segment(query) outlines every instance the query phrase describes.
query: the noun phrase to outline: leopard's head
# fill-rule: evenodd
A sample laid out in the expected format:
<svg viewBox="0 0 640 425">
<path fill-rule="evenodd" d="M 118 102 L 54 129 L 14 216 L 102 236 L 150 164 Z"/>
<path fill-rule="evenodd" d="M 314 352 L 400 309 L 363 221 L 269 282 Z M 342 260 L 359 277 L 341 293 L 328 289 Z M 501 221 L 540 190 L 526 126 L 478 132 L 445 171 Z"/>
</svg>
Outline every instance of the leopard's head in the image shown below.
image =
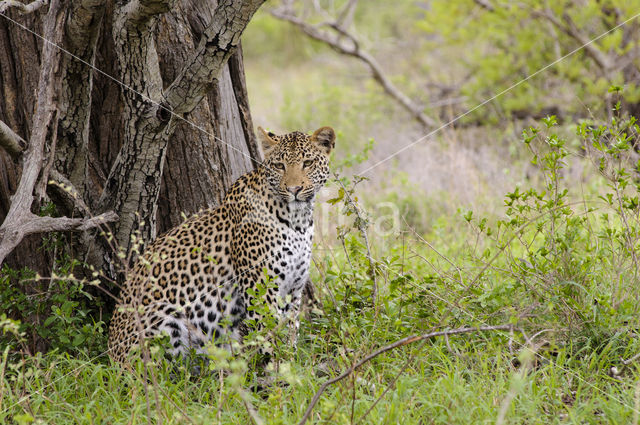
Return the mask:
<svg viewBox="0 0 640 425">
<path fill-rule="evenodd" d="M 330 127 L 323 127 L 315 131 L 311 136 L 297 131 L 282 135 L 276 135 L 259 127 L 258 132 L 265 156 L 263 167 L 268 181 L 272 188 L 285 202 L 296 203 L 311 202 L 316 194 L 324 184 L 329 176 L 329 169 L 328 164 L 330 154 L 335 145 L 335 131 Z"/>
</svg>

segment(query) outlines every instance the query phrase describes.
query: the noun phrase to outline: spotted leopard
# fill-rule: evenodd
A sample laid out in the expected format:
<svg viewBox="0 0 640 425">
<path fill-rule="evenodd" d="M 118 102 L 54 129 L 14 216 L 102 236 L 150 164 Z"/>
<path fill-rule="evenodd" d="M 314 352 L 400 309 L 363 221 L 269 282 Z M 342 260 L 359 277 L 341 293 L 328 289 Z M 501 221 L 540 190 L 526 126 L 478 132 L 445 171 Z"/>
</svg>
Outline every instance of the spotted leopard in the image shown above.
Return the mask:
<svg viewBox="0 0 640 425">
<path fill-rule="evenodd" d="M 238 340 L 242 337 L 242 326 L 248 319 L 260 325 L 260 315 L 248 306 L 252 305 L 252 295 L 259 284 L 270 281 L 264 296 L 266 303 L 276 309 L 281 318 L 291 319 L 292 334 L 296 336 L 301 294 L 308 278 L 313 234 L 313 212 L 315 196 L 329 176 L 329 155 L 335 144 L 335 133 L 331 127 L 322 127 L 310 135 L 294 132 L 279 136 L 259 128 L 258 132 L 265 156 L 263 163 L 254 170 L 240 177 L 231 187 L 220 206 L 195 215 L 157 239 L 140 257 L 129 273 L 110 325 L 108 345 L 110 355 L 116 362 L 126 362 L 132 348 L 139 344 L 141 334 L 145 339 L 164 333 L 169 335 L 172 355 L 193 349 L 202 353 L 207 342 L 228 335 Z"/>
</svg>

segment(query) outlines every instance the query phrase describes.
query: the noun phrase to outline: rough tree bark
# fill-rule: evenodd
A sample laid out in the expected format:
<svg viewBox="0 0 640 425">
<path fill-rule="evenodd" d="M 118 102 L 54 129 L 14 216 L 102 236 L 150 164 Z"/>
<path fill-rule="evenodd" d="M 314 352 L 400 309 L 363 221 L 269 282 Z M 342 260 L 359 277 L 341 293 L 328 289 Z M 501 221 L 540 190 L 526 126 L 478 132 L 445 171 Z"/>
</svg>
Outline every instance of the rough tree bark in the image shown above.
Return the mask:
<svg viewBox="0 0 640 425">
<path fill-rule="evenodd" d="M 109 2 L 102 0 L 53 0 L 25 10 L 18 2 L 0 1 L 0 221 L 4 222 L 20 185 L 24 186 L 23 167 L 36 136 L 44 142 L 38 177 L 40 187 L 51 179 L 72 188 L 75 198 L 57 184 L 49 185 L 46 192 L 35 183 L 25 196 L 30 198 L 40 190 L 44 199 L 51 199 L 63 217 L 53 227 L 50 220 L 29 231 L 80 230 L 97 225 L 94 216 L 112 211 L 120 217 L 111 227 L 119 246 L 130 249 L 131 235 L 138 231 L 147 242 L 198 209 L 216 205 L 223 198 L 226 188 L 239 176 L 252 168 L 259 155 L 249 111 L 239 39 L 242 32 L 264 0 L 136 0 Z M 51 258 L 41 247 L 41 235 L 25 236 L 4 262 L 13 267 L 29 267 L 45 275 L 51 271 Z M 72 237 L 74 252 L 116 277 L 115 257 L 106 244 L 99 243 L 95 231 Z M 60 59 L 52 71 L 60 80 L 53 85 L 47 107 L 52 116 L 46 130 L 35 125 L 39 76 L 48 64 L 43 56 L 50 48 Z M 60 9 L 55 41 L 65 52 L 45 43 L 35 34 L 43 35 L 43 22 L 54 3 Z M 30 208 L 32 214 L 40 206 L 36 201 Z"/>
<path fill-rule="evenodd" d="M 167 152 L 169 139 L 173 134 L 178 123 L 199 127 L 197 131 L 204 132 L 218 144 L 222 143 L 231 150 L 218 163 L 225 166 L 227 175 L 247 171 L 252 161 L 236 161 L 234 152 L 246 158 L 252 158 L 245 144 L 236 148 L 229 136 L 238 136 L 237 132 L 215 134 L 188 119 L 191 123 L 184 122 L 182 117 L 198 107 L 215 80 L 227 93 L 226 99 L 230 98 L 232 86 L 225 84 L 229 79 L 227 62 L 239 41 L 239 36 L 262 1 L 242 2 L 226 0 L 211 11 L 211 1 L 182 1 L 183 9 L 173 7 L 173 1 L 155 1 L 129 3 L 115 9 L 114 16 L 113 33 L 123 84 L 129 88 L 123 91 L 125 116 L 136 116 L 136 120 L 129 120 L 124 127 L 124 143 L 111 169 L 99 202 L 99 210 L 112 209 L 120 213 L 121 219 L 114 227 L 114 236 L 129 250 L 131 233 L 139 232 L 144 240 L 155 238 L 157 205 L 164 162 Z M 189 51 L 170 85 L 164 91 L 159 59 L 154 40 L 154 33 L 160 14 L 169 10 L 173 11 L 162 19 L 169 27 L 165 34 L 172 34 L 174 28 L 183 32 L 184 39 L 199 38 L 199 42 Z M 204 31 L 195 34 L 187 32 L 185 11 L 194 9 L 202 12 L 191 21 L 202 21 Z M 223 110 L 224 114 L 237 124 L 240 115 L 228 117 L 233 111 Z M 179 51 L 181 43 L 169 43 Z"/>
</svg>

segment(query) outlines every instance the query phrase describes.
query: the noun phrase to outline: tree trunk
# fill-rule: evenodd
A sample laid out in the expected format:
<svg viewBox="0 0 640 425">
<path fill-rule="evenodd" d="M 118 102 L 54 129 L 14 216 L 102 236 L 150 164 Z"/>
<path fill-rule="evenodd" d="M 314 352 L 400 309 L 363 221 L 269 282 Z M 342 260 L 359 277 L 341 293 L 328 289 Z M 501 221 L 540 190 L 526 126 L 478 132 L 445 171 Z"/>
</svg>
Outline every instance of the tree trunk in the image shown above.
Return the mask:
<svg viewBox="0 0 640 425">
<path fill-rule="evenodd" d="M 65 51 L 61 64 L 62 81 L 52 104 L 57 114 L 57 137 L 48 139 L 41 173 L 45 183 L 54 173 L 77 190 L 79 202 L 50 184 L 47 193 L 60 214 L 68 217 L 114 211 L 120 219 L 110 226 L 119 246 L 127 250 L 131 248 L 131 235 L 138 231 L 146 242 L 183 221 L 183 216 L 219 204 L 232 181 L 254 167 L 259 155 L 249 111 L 239 36 L 254 13 L 264 0 L 222 1 L 218 4 L 212 0 L 134 0 L 127 2 L 106 2 L 99 0 L 59 0 L 68 17 L 62 42 Z M 25 16 L 10 8 L 6 13 L 10 20 L 0 16 L 0 121 L 30 144 L 42 54 L 42 40 L 19 25 L 42 35 L 42 18 L 48 12 L 46 7 Z M 43 248 L 42 234 L 33 234 L 24 238 L 6 259 L 6 264 L 14 268 L 28 267 L 45 276 L 51 274 L 54 255 Z M 111 277 L 118 276 L 117 258 L 107 244 L 96 243 L 98 233 L 89 231 L 77 236 L 66 234 L 74 256 L 83 258 L 96 267 L 109 271 Z M 21 178 L 23 157 L 0 147 L 0 222 L 4 221 Z M 34 213 L 39 206 L 35 201 L 32 206 Z M 51 164 L 51 173 L 47 174 L 47 164 Z"/>
<path fill-rule="evenodd" d="M 31 134 L 31 127 L 39 76 L 39 66 L 32 66 L 40 62 L 41 44 L 32 34 L 12 26 L 13 24 L 0 17 L 0 119 L 24 138 L 28 140 Z M 7 259 L 7 264 L 15 268 L 28 267 L 42 274 L 51 270 L 51 254 L 42 250 L 41 236 L 33 235 L 25 238 Z M 11 197 L 16 191 L 19 182 L 21 165 L 18 161 L 14 161 L 6 151 L 0 148 L 0 221 L 4 221 L 11 203 Z M 43 32 L 39 14 L 21 16 L 10 11 L 9 16 L 20 21 L 24 25 L 39 33 Z"/>
</svg>

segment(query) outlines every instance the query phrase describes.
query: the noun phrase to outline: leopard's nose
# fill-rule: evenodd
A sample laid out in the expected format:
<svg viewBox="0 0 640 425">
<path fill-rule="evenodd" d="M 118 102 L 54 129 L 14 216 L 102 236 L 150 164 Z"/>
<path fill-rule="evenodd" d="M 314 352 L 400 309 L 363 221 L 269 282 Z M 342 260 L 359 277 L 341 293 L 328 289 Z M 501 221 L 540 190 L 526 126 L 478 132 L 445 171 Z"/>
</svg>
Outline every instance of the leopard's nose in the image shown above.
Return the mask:
<svg viewBox="0 0 640 425">
<path fill-rule="evenodd" d="M 288 185 L 287 190 L 294 195 L 296 195 L 301 191 L 302 187 L 303 186 L 289 186 Z"/>
</svg>

